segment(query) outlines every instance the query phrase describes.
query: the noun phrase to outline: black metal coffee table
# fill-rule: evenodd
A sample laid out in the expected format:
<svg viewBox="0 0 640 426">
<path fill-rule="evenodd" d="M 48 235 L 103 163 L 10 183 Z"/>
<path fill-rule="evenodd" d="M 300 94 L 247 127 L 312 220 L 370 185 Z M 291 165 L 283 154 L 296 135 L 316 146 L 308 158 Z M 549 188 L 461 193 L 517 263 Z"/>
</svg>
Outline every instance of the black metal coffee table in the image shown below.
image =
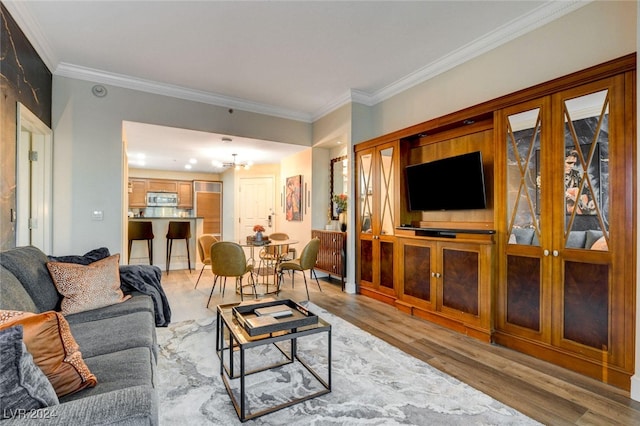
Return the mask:
<svg viewBox="0 0 640 426">
<path fill-rule="evenodd" d="M 265 302 L 259 301 L 221 305 L 217 305 L 216 344 L 216 352 L 220 360 L 220 374 L 239 418 L 243 422 L 313 398 L 331 392 L 331 325 L 291 300 L 270 301 Z M 252 386 L 264 387 L 266 381 L 270 380 L 269 373 L 285 366 L 294 369 L 297 375 L 304 375 L 306 380 L 316 381 L 315 388 L 307 394 L 300 394 L 300 389 L 286 389 L 281 382 L 277 383 L 279 392 L 291 391 L 291 396 L 279 395 L 278 404 L 271 406 L 256 403 L 261 397 L 251 393 Z M 269 307 L 280 304 L 292 310 L 292 315 L 277 319 L 277 324 L 271 321 L 271 325 L 252 328 L 250 319 L 257 318 L 254 310 L 265 306 Z M 310 352 L 305 348 L 310 344 L 321 347 L 326 339 L 326 358 L 323 352 Z M 265 345 L 273 345 L 269 358 L 264 355 Z M 248 384 L 247 377 L 251 375 L 259 376 L 261 372 L 265 378 L 257 377 Z M 304 338 L 305 350 L 301 352 L 298 340 Z M 326 338 L 317 339 L 319 333 L 326 333 Z M 266 329 L 264 334 L 255 334 Z"/>
</svg>

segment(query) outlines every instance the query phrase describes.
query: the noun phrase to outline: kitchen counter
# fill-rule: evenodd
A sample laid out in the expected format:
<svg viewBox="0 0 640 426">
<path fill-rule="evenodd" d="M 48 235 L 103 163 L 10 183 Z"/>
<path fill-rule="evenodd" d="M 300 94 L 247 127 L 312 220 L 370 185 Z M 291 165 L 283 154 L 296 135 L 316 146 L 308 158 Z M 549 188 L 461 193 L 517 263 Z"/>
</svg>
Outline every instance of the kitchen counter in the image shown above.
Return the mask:
<svg viewBox="0 0 640 426">
<path fill-rule="evenodd" d="M 189 240 L 189 250 L 191 265 L 191 269 L 198 269 L 202 267 L 197 249 L 197 240 L 203 232 L 203 217 L 128 217 L 129 221 L 151 221 L 154 235 L 153 244 L 153 264 L 160 267 L 164 272 L 166 268 L 167 241 L 166 236 L 169 222 L 174 221 L 191 222 L 191 237 Z M 170 270 L 188 269 L 186 244 L 180 240 L 175 240 L 173 244 Z M 134 241 L 131 250 L 130 264 L 148 264 L 148 258 L 147 247 L 144 241 Z"/>
<path fill-rule="evenodd" d="M 142 217 L 130 217 L 127 219 L 132 220 L 139 220 L 158 219 L 162 219 L 179 220 L 200 219 L 204 219 L 203 217 L 197 216 L 182 217 L 166 216 L 146 216 Z"/>
</svg>

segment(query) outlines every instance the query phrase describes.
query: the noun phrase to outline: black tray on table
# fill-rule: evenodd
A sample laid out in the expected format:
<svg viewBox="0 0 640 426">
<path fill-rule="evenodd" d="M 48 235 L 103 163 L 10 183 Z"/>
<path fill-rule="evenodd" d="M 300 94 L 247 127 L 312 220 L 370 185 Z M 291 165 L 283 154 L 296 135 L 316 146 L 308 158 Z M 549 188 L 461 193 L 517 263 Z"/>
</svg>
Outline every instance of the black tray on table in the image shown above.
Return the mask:
<svg viewBox="0 0 640 426">
<path fill-rule="evenodd" d="M 318 317 L 314 314 L 295 302 L 287 299 L 288 300 L 276 300 L 257 303 L 243 304 L 233 307 L 233 315 L 249 336 L 254 336 L 302 327 L 318 323 Z M 257 315 L 256 310 L 273 307 L 281 307 L 283 311 L 291 311 L 290 315 L 279 317 L 274 317 L 270 315 Z"/>
</svg>

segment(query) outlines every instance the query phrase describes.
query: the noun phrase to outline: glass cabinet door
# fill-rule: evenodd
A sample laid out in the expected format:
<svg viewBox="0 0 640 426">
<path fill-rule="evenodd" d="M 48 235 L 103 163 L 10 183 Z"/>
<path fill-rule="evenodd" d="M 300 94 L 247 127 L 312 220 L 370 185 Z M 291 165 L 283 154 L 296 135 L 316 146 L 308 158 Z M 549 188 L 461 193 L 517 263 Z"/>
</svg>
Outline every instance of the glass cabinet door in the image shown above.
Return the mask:
<svg viewBox="0 0 640 426">
<path fill-rule="evenodd" d="M 545 214 L 550 207 L 544 196 L 550 183 L 549 170 L 546 166 L 545 160 L 552 151 L 549 145 L 551 125 L 549 113 L 551 103 L 547 97 L 505 111 L 503 122 L 506 181 L 505 191 L 506 207 L 504 222 L 507 237 L 506 246 L 506 259 L 502 265 L 499 282 L 498 328 L 515 329 L 520 333 L 536 339 L 548 339 L 549 335 L 545 328 L 544 306 L 549 303 L 549 293 L 544 290 L 545 277 L 550 277 L 549 272 L 544 267 L 546 263 L 543 246 L 548 239 L 551 231 L 550 218 Z"/>
<path fill-rule="evenodd" d="M 378 186 L 380 190 L 378 208 L 378 216 L 380 219 L 380 235 L 393 235 L 395 227 L 394 224 L 394 209 L 395 205 L 394 180 L 394 147 L 389 147 L 379 151 L 379 177 Z"/>
<path fill-rule="evenodd" d="M 561 93 L 556 96 L 554 105 L 560 112 L 557 125 L 557 133 L 563 135 L 559 140 L 555 168 L 563 177 L 558 183 L 554 205 L 559 208 L 554 212 L 559 221 L 556 227 L 553 256 L 554 262 L 554 300 L 562 301 L 554 305 L 558 326 L 554 328 L 554 343 L 563 347 L 591 353 L 595 357 L 602 357 L 602 351 L 608 353 L 614 333 L 611 320 L 617 307 L 611 297 L 615 295 L 614 284 L 611 280 L 612 264 L 608 251 L 612 240 L 610 221 L 611 208 L 610 177 L 614 175 L 610 161 L 610 87 L 598 85 L 580 90 L 574 90 Z"/>
</svg>

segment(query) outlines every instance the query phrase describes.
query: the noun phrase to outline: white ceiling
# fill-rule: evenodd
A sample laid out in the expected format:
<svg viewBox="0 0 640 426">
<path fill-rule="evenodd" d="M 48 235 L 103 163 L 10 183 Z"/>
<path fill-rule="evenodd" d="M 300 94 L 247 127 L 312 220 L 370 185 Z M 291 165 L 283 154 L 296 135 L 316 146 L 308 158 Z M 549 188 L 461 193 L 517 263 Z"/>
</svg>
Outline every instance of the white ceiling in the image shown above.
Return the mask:
<svg viewBox="0 0 640 426">
<path fill-rule="evenodd" d="M 308 122 L 312 121 L 349 101 L 372 105 L 574 10 L 589 2 L 572 0 L 568 1 L 251 1 L 2 1 L 54 74 L 131 88 Z M 142 126 L 132 124 L 126 135 L 132 152 L 150 143 Z M 154 167 L 176 170 L 188 159 L 166 147 L 167 158 Z M 209 141 L 200 133 L 170 131 L 185 146 Z M 269 147 L 275 150 L 282 145 L 261 141 L 243 140 L 257 151 Z M 214 142 L 226 135 L 213 135 Z M 157 133 L 154 146 L 158 149 Z"/>
</svg>

